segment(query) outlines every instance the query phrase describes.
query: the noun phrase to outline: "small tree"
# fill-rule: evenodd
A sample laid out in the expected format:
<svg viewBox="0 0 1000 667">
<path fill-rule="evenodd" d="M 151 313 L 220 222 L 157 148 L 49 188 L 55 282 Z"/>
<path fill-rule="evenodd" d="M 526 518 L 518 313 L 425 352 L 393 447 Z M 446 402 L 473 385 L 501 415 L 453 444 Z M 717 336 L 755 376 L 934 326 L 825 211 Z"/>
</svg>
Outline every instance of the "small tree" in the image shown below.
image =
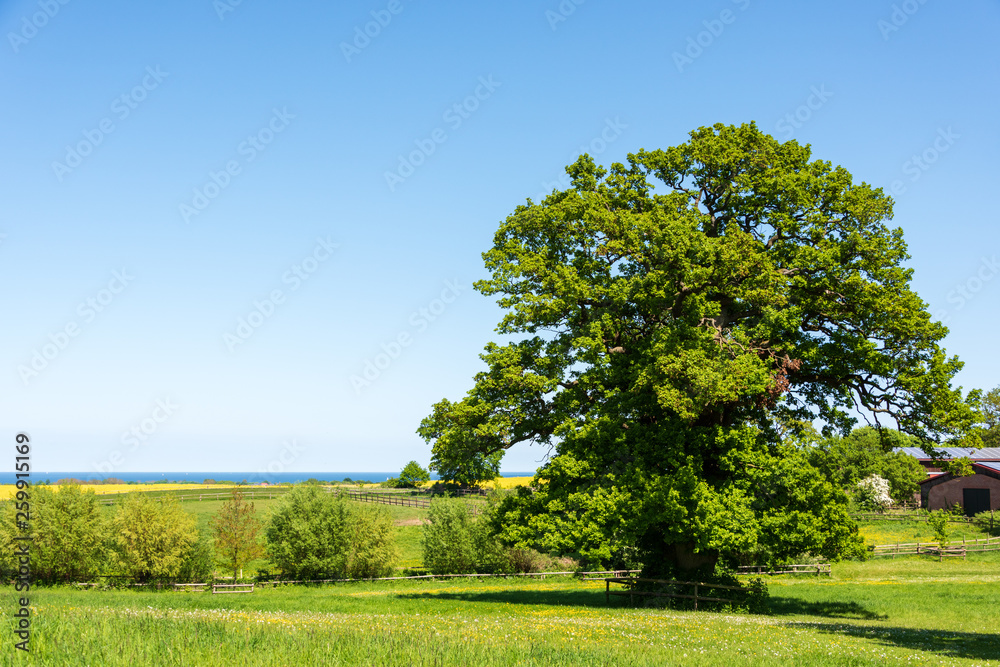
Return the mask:
<svg viewBox="0 0 1000 667">
<path fill-rule="evenodd" d="M 33 577 L 39 581 L 52 582 L 85 581 L 98 574 L 105 557 L 106 522 L 93 490 L 84 490 L 78 485 L 63 485 L 56 491 L 45 485 L 35 486 L 23 491 L 30 506 L 31 520 L 27 523 L 32 541 L 29 553 Z M 15 536 L 23 534 L 18 528 L 16 513 L 20 498 L 16 498 L 6 504 L 0 529 L 0 544 L 11 545 Z M 15 572 L 18 568 L 13 548 L 4 548 L 1 557 L 5 566 Z"/>
<path fill-rule="evenodd" d="M 271 560 L 284 574 L 295 578 L 308 579 L 324 576 L 343 577 L 374 577 L 391 573 L 398 559 L 398 551 L 395 545 L 393 521 L 386 507 L 363 507 L 315 486 L 297 486 L 284 497 L 272 516 L 266 532 Z"/>
<path fill-rule="evenodd" d="M 415 461 L 410 461 L 402 470 L 398 478 L 398 487 L 409 488 L 415 487 L 419 484 L 430 480 L 430 476 L 428 471 L 422 467 Z"/>
<path fill-rule="evenodd" d="M 257 518 L 254 504 L 246 501 L 242 492 L 238 489 L 233 489 L 231 498 L 224 503 L 212 521 L 212 528 L 215 539 L 215 550 L 220 563 L 232 569 L 234 578 L 247 563 L 264 555 L 264 550 L 259 540 L 263 525 Z"/>
<path fill-rule="evenodd" d="M 434 574 L 461 574 L 474 572 L 476 563 L 476 548 L 474 535 L 472 529 L 472 520 L 466 503 L 462 500 L 449 498 L 440 498 L 432 501 L 428 515 L 428 523 L 424 525 L 422 541 L 424 565 Z"/>
<path fill-rule="evenodd" d="M 347 531 L 349 519 L 346 501 L 313 485 L 298 485 L 285 495 L 272 515 L 266 531 L 268 550 L 271 560 L 286 576 L 302 579 L 312 579 L 330 575 L 341 576 L 346 570 L 346 558 L 349 536 Z"/>
<path fill-rule="evenodd" d="M 949 514 L 942 510 L 929 512 L 928 519 L 928 523 L 935 533 L 935 539 L 942 547 L 947 545 L 949 536 L 948 524 Z"/>
<path fill-rule="evenodd" d="M 889 494 L 890 488 L 889 481 L 878 475 L 870 475 L 856 484 L 855 498 L 860 508 L 867 511 L 876 511 L 883 512 L 892 505 L 893 501 Z"/>
<path fill-rule="evenodd" d="M 386 507 L 369 505 L 363 506 L 352 505 L 349 526 L 349 548 L 345 575 L 354 578 L 369 578 L 389 576 L 394 569 L 399 557 L 399 551 L 395 541 L 395 527 L 392 516 Z"/>
<path fill-rule="evenodd" d="M 142 492 L 132 492 L 123 497 L 111 521 L 112 533 L 111 543 L 115 554 L 115 562 L 123 574 L 141 581 L 146 581 L 152 578 L 169 578 L 178 576 L 191 547 L 196 543 L 198 536 L 195 517 L 184 511 L 173 497 L 154 499 Z"/>
</svg>

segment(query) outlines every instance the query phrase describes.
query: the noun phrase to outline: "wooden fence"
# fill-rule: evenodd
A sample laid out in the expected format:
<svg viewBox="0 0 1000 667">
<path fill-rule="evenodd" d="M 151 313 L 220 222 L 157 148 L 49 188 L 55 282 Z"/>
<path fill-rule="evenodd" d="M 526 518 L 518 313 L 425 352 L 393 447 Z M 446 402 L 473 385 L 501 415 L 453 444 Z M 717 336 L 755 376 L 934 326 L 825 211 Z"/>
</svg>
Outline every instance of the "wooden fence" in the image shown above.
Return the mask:
<svg viewBox="0 0 1000 667">
<path fill-rule="evenodd" d="M 361 502 L 371 502 L 390 505 L 404 506 L 422 508 L 426 509 L 430 508 L 431 503 L 430 499 L 402 496 L 400 494 L 379 492 L 339 490 L 333 492 L 338 492 L 342 495 L 350 499 Z M 470 513 L 474 515 L 481 513 L 481 507 L 473 503 L 467 504 Z"/>
<path fill-rule="evenodd" d="M 851 514 L 851 517 L 857 520 L 870 521 L 927 521 L 929 516 L 921 514 L 903 514 L 905 513 L 893 514 L 866 513 L 864 514 Z M 957 523 L 966 524 L 974 522 L 974 518 L 954 515 L 946 520 L 950 523 Z"/>
<path fill-rule="evenodd" d="M 212 594 L 253 593 L 255 585 L 253 582 L 248 584 L 212 584 Z"/>
<path fill-rule="evenodd" d="M 195 583 L 172 583 L 173 591 L 206 591 L 210 588 L 231 587 L 259 587 L 298 584 L 346 583 L 356 583 L 405 580 L 464 578 L 497 578 L 520 577 L 538 577 L 543 579 L 547 576 L 579 576 L 584 581 L 603 581 L 604 577 L 590 579 L 589 575 L 611 575 L 624 577 L 629 574 L 641 572 L 638 570 L 615 570 L 611 571 L 598 571 L 578 572 L 568 571 L 529 573 L 488 573 L 466 574 L 434 574 L 354 579 L 283 580 L 259 581 L 251 583 L 239 584 Z M 135 587 L 152 586 L 159 588 L 171 585 L 161 582 L 128 584 Z M 85 587 L 97 587 L 102 584 L 95 582 L 76 582 L 74 586 Z M 232 580 L 232 577 L 217 577 L 221 579 Z"/>
<path fill-rule="evenodd" d="M 328 488 L 329 492 L 337 493 L 355 501 L 414 507 L 426 509 L 430 507 L 431 500 L 427 497 L 423 498 L 408 496 L 401 493 L 360 491 Z M 232 496 L 232 491 L 218 492 L 206 492 L 187 494 L 164 494 L 158 491 L 154 497 L 172 497 L 179 501 L 225 500 Z M 246 500 L 279 498 L 292 489 L 288 488 L 278 487 L 274 488 L 259 488 L 244 490 L 243 495 Z M 99 497 L 98 502 L 105 505 L 115 505 L 116 497 L 112 495 Z M 469 502 L 469 512 L 477 516 L 481 511 L 480 506 Z"/>
<path fill-rule="evenodd" d="M 224 500 L 232 497 L 232 491 L 218 492 L 208 492 L 185 494 L 174 494 L 170 492 L 155 491 L 153 498 L 170 497 L 180 501 Z M 287 488 L 283 489 L 279 487 L 274 489 L 264 488 L 249 489 L 242 492 L 245 499 L 249 500 L 260 499 L 271 499 L 280 497 L 291 490 Z M 98 502 L 105 505 L 114 505 L 119 494 L 109 494 L 98 497 Z M 136 491 L 142 491 L 138 487 Z"/>
<path fill-rule="evenodd" d="M 873 556 L 890 556 L 927 555 L 938 556 L 939 560 L 947 557 L 964 556 L 970 552 L 1000 551 L 1000 537 L 969 539 L 963 538 L 960 544 L 957 539 L 944 546 L 936 542 L 922 542 L 875 545 L 871 547 Z"/>
<path fill-rule="evenodd" d="M 634 604 L 635 597 L 660 597 L 690 599 L 694 600 L 694 610 L 697 611 L 699 600 L 706 601 L 734 603 L 738 600 L 717 597 L 713 595 L 699 595 L 699 586 L 702 590 L 718 589 L 748 592 L 744 587 L 671 580 L 652 579 L 629 577 L 613 577 L 605 579 L 606 585 L 606 600 L 609 604 L 611 595 L 629 596 L 630 604 Z M 636 590 L 636 583 L 648 583 L 660 586 L 660 590 Z M 684 594 L 676 592 L 677 587 L 690 587 L 694 590 L 692 594 Z M 611 584 L 621 584 L 626 590 L 612 591 L 610 588 Z"/>
<path fill-rule="evenodd" d="M 741 574 L 763 574 L 770 575 L 793 574 L 814 574 L 818 577 L 822 574 L 832 577 L 831 564 L 819 563 L 817 564 L 794 564 L 782 566 L 785 569 L 775 570 L 769 570 L 761 566 L 741 566 L 737 567 L 737 572 Z"/>
</svg>

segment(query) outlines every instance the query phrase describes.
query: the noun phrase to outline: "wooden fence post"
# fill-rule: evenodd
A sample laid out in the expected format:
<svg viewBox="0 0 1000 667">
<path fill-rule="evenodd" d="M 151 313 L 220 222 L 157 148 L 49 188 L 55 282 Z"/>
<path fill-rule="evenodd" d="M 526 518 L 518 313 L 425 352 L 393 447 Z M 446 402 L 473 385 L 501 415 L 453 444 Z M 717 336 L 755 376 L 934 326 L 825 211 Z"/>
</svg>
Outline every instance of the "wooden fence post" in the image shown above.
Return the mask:
<svg viewBox="0 0 1000 667">
<path fill-rule="evenodd" d="M 698 609 L 698 585 L 696 582 L 694 585 L 694 610 L 697 611 Z"/>
</svg>

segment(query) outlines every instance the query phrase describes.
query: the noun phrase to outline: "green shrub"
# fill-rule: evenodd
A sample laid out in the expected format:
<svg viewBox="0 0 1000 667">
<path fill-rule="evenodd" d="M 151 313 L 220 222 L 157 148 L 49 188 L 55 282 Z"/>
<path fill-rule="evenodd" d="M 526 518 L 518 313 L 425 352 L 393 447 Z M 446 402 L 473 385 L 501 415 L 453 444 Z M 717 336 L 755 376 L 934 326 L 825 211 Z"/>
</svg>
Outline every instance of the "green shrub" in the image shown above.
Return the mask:
<svg viewBox="0 0 1000 667">
<path fill-rule="evenodd" d="M 980 529 L 992 536 L 1000 536 L 1000 514 L 990 511 L 985 511 L 975 515 L 973 520 L 975 525 Z"/>
<path fill-rule="evenodd" d="M 106 558 L 105 538 L 107 525 L 93 490 L 83 490 L 77 485 L 60 486 L 57 492 L 45 485 L 30 487 L 25 491 L 30 512 L 29 533 L 31 537 L 30 562 L 33 578 L 44 583 L 89 581 L 99 574 Z M 17 527 L 17 497 L 4 505 L 0 525 L 0 541 L 5 547 L 0 553 L 3 569 L 9 572 L 17 570 L 12 544 L 15 536 L 24 534 Z"/>
<path fill-rule="evenodd" d="M 195 517 L 182 509 L 174 497 L 170 496 L 154 499 L 141 492 L 133 492 L 122 497 L 111 520 L 111 545 L 114 556 L 113 562 L 120 574 L 141 582 L 153 579 L 174 578 L 178 577 L 190 550 L 199 539 Z"/>
<path fill-rule="evenodd" d="M 948 522 L 950 514 L 943 510 L 928 512 L 928 524 L 934 531 L 935 535 L 935 539 L 942 547 L 947 544 L 949 535 Z"/>
<path fill-rule="evenodd" d="M 178 580 L 184 582 L 208 582 L 214 577 L 214 554 L 213 543 L 210 537 L 199 531 L 197 539 L 188 551 L 183 560 L 177 575 Z"/>
<path fill-rule="evenodd" d="M 351 512 L 350 529 L 350 552 L 347 560 L 346 575 L 351 578 L 371 578 L 391 575 L 399 559 L 399 550 L 395 540 L 395 526 L 390 512 L 387 507 L 374 505 L 354 505 Z"/>
<path fill-rule="evenodd" d="M 436 498 L 431 503 L 428 515 L 428 523 L 423 526 L 423 563 L 434 574 L 461 574 L 474 572 L 476 564 L 476 548 L 472 530 L 472 521 L 466 501 L 450 498 Z"/>
<path fill-rule="evenodd" d="M 425 567 L 435 574 L 498 573 L 515 571 L 509 552 L 497 539 L 490 522 L 483 517 L 477 520 L 471 515 L 466 501 L 452 498 L 437 498 L 431 504 L 428 520 L 423 529 L 423 559 Z"/>
<path fill-rule="evenodd" d="M 391 572 L 398 558 L 393 536 L 394 528 L 387 508 L 360 506 L 319 487 L 299 485 L 285 495 L 273 513 L 266 532 L 271 562 L 288 577 L 295 579 L 313 579 L 382 576 Z"/>
</svg>

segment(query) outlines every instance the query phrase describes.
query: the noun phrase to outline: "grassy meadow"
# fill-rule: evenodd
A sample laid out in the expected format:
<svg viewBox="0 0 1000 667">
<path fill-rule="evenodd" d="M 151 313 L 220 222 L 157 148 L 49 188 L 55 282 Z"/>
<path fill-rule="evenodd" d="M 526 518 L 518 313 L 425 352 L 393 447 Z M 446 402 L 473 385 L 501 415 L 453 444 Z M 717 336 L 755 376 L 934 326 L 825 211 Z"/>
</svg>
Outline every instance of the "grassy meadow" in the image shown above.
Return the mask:
<svg viewBox="0 0 1000 667">
<path fill-rule="evenodd" d="M 993 554 L 946 562 L 915 558 L 836 564 L 831 577 L 777 577 L 770 580 L 772 613 L 759 616 L 638 608 L 606 603 L 603 583 L 570 578 L 407 581 L 269 588 L 246 595 L 137 591 L 106 591 L 45 588 L 32 591 L 32 653 L 18 662 L 41 665 L 208 665 L 212 664 L 279 665 L 321 664 L 450 665 L 983 665 L 1000 663 L 1000 557 Z M 1 597 L 5 609 L 14 609 L 14 595 L 8 588 Z"/>
<path fill-rule="evenodd" d="M 831 578 L 811 575 L 770 577 L 771 610 L 768 615 L 728 614 L 628 607 L 621 598 L 606 602 L 603 583 L 567 577 L 389 581 L 313 586 L 259 587 L 254 593 L 240 595 L 144 590 L 83 590 L 72 587 L 37 588 L 31 592 L 31 654 L 15 656 L 18 663 L 41 665 L 375 665 L 939 665 L 1000 665 L 1000 552 L 941 561 L 927 557 L 905 557 L 834 564 Z M 428 510 L 385 505 L 395 521 L 402 569 L 421 566 L 420 531 Z M 925 522 L 862 522 L 860 528 L 868 543 L 931 541 L 933 532 Z M 206 531 L 223 500 L 183 501 L 183 505 Z M 0 594 L 8 626 L 17 601 L 9 585 Z M 254 499 L 261 520 L 266 521 L 280 499 Z M 983 537 L 975 527 L 952 523 L 953 536 Z M 13 634 L 7 633 L 9 645 L 0 651 L 0 664 L 14 664 Z M 260 560 L 244 570 L 248 578 L 268 565 Z"/>
</svg>

